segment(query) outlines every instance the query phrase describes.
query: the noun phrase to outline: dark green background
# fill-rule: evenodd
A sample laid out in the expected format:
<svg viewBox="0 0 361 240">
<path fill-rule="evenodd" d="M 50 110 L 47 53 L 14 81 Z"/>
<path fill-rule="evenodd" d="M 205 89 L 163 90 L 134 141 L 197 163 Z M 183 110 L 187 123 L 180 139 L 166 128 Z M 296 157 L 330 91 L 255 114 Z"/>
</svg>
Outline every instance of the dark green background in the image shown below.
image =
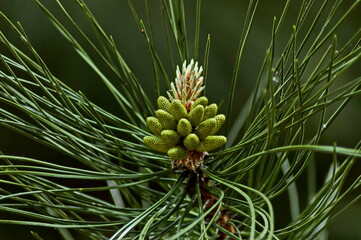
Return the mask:
<svg viewBox="0 0 361 240">
<path fill-rule="evenodd" d="M 56 76 L 76 90 L 81 90 L 94 102 L 113 113 L 121 115 L 120 111 L 109 93 L 98 78 L 47 20 L 33 2 L 28 0 L 0 0 L 0 9 L 13 21 L 20 21 L 32 42 L 51 70 Z M 212 35 L 207 87 L 207 94 L 212 102 L 220 102 L 227 98 L 244 17 L 247 6 L 247 1 L 227 0 L 202 0 L 200 47 L 200 59 L 202 63 L 205 42 L 208 33 Z M 121 0 L 95 0 L 87 2 L 90 8 L 108 33 L 114 36 L 121 53 L 154 102 L 155 97 L 152 66 L 144 40 L 125 1 Z M 240 82 L 237 88 L 234 115 L 240 110 L 255 84 L 256 78 L 270 40 L 273 16 L 279 16 L 285 1 L 264 1 L 260 5 L 245 52 L 240 71 Z M 361 98 L 358 96 L 350 103 L 321 140 L 321 144 L 332 144 L 336 141 L 338 145 L 352 147 L 360 140 Z M 65 156 L 33 142 L 22 136 L 6 129 L 0 128 L 0 150 L 7 154 L 21 155 L 67 162 L 72 161 Z M 342 217 L 330 227 L 330 239 L 334 240 L 355 239 L 361 239 L 361 208 L 360 204 L 354 206 Z M 175 66 L 171 65 L 167 58 L 162 24 L 160 16 L 160 0 L 149 1 L 154 22 L 153 27 L 157 42 L 157 48 L 166 66 L 169 76 L 173 80 Z M 339 44 L 343 43 L 354 32 L 361 27 L 361 9 L 359 5 L 338 31 Z M 276 49 L 279 53 L 290 35 L 301 1 L 294 1 L 289 15 L 286 20 Z M 6 225 L 0 225 L 0 240 L 33 239 L 28 232 L 31 228 L 23 227 L 26 231 L 19 231 L 19 227 Z M 194 21 L 195 11 L 193 1 L 187 0 L 186 5 L 186 16 L 189 29 L 188 35 L 190 46 L 190 53 L 193 53 Z M 65 5 L 87 32 L 91 31 L 79 8 L 71 0 L 63 0 Z M 358 67 L 354 67 L 343 76 L 345 80 L 354 78 L 361 75 L 361 63 L 357 62 Z M 0 19 L 0 28 L 9 38 L 20 44 L 16 37 Z M 141 17 L 146 21 L 144 1 L 133 1 Z M 36 229 L 43 237 L 46 231 L 50 233 L 48 239 L 58 239 L 50 235 L 55 232 L 51 229 Z M 322 163 L 330 161 L 330 157 L 320 155 L 317 160 Z M 57 12 L 54 1 L 46 1 L 47 6 Z M 344 1 L 343 9 L 349 8 L 351 1 Z M 360 170 L 353 171 L 354 176 L 360 175 Z M 320 0 L 316 1 L 316 5 L 321 4 Z M 0 52 L 4 50 L 0 45 Z M 177 64 L 181 63 L 175 58 Z M 227 108 L 220 109 L 225 112 Z"/>
</svg>

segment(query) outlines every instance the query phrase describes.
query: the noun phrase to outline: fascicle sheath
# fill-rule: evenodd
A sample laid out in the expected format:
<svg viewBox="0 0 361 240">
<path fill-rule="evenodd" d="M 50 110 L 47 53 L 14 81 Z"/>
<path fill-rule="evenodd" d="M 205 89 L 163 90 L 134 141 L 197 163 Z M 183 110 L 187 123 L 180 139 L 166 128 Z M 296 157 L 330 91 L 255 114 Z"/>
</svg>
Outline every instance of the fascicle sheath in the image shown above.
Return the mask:
<svg viewBox="0 0 361 240">
<path fill-rule="evenodd" d="M 148 117 L 146 120 L 149 130 L 156 135 L 160 135 L 163 129 L 162 130 L 162 126 L 158 119 L 155 117 Z"/>
<path fill-rule="evenodd" d="M 200 123 L 198 127 L 196 128 L 195 132 L 201 140 L 202 139 L 203 139 L 210 135 L 213 131 L 217 123 L 216 119 L 215 118 L 211 118 L 209 119 L 204 121 Z"/>
<path fill-rule="evenodd" d="M 211 134 L 212 135 L 218 132 L 224 123 L 226 119 L 226 118 L 224 114 L 219 114 L 214 117 L 216 119 L 217 123 L 214 129 Z"/>
<path fill-rule="evenodd" d="M 172 130 L 163 130 L 161 133 L 161 137 L 168 146 L 171 147 L 175 146 L 179 141 L 180 139 L 180 137 L 176 131 Z"/>
<path fill-rule="evenodd" d="M 151 148 L 155 150 L 163 153 L 167 153 L 170 148 L 166 143 L 164 140 L 157 136 L 147 136 L 143 138 L 145 144 L 149 146 Z"/>
<path fill-rule="evenodd" d="M 158 119 L 161 124 L 163 129 L 167 129 L 171 130 L 175 129 L 177 124 L 173 116 L 169 113 L 164 110 L 158 110 L 155 112 Z"/>
<path fill-rule="evenodd" d="M 199 125 L 203 118 L 204 112 L 204 107 L 202 105 L 198 105 L 189 112 L 188 117 L 189 122 L 194 126 L 194 127 Z"/>
<path fill-rule="evenodd" d="M 180 146 L 177 146 L 170 148 L 167 153 L 170 158 L 174 160 L 180 160 L 186 158 L 188 156 L 188 152 L 187 151 L 184 147 Z"/>
<path fill-rule="evenodd" d="M 178 121 L 182 118 L 186 118 L 187 116 L 187 112 L 186 108 L 182 103 L 182 102 L 178 100 L 175 100 L 171 102 L 170 109 L 169 109 L 171 114 L 172 114 L 176 121 Z"/>
<path fill-rule="evenodd" d="M 169 112 L 170 107 L 171 103 L 170 102 L 166 97 L 162 96 L 160 96 L 157 100 L 157 104 L 159 109 Z"/>
<path fill-rule="evenodd" d="M 177 125 L 177 132 L 178 132 L 180 136 L 184 137 L 188 135 L 192 132 L 192 126 L 191 124 L 187 119 L 183 118 L 181 119 L 180 119 Z"/>
<path fill-rule="evenodd" d="M 196 134 L 192 133 L 188 135 L 188 136 L 184 138 L 183 143 L 186 149 L 189 150 L 194 150 L 198 148 L 200 143 L 199 137 Z"/>
<path fill-rule="evenodd" d="M 203 121 L 214 117 L 216 116 L 218 110 L 218 106 L 217 105 L 213 103 L 213 104 L 206 106 L 205 109 L 204 114 Z"/>
<path fill-rule="evenodd" d="M 195 108 L 196 106 L 201 105 L 204 107 L 207 106 L 208 102 L 208 99 L 206 97 L 202 96 L 203 97 L 200 97 L 196 100 L 194 102 L 192 106 L 191 105 L 191 110 Z"/>
<path fill-rule="evenodd" d="M 196 150 L 200 152 L 206 152 L 211 151 L 220 147 L 225 144 L 227 140 L 226 137 L 222 136 L 208 136 L 203 140 L 201 141 L 199 146 Z"/>
</svg>

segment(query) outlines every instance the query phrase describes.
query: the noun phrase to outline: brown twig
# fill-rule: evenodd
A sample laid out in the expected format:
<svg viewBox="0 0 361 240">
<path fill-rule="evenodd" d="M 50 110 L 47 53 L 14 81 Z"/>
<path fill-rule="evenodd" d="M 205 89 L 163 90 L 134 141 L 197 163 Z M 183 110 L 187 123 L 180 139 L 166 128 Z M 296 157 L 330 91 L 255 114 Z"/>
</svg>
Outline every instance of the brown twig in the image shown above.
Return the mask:
<svg viewBox="0 0 361 240">
<path fill-rule="evenodd" d="M 209 210 L 217 201 L 217 197 L 209 191 L 210 182 L 208 177 L 202 172 L 199 170 L 196 172 L 192 171 L 187 173 L 189 180 L 189 194 L 196 194 L 196 190 L 197 178 L 199 179 L 199 185 L 201 197 L 202 202 L 204 210 L 205 211 Z M 236 233 L 236 229 L 229 222 L 230 217 L 227 210 L 223 209 L 219 210 L 219 215 L 215 223 L 228 231 L 232 233 Z M 216 240 L 232 239 L 226 233 L 220 232 Z M 209 222 L 214 216 L 218 211 L 215 209 L 206 216 L 205 220 Z"/>
</svg>

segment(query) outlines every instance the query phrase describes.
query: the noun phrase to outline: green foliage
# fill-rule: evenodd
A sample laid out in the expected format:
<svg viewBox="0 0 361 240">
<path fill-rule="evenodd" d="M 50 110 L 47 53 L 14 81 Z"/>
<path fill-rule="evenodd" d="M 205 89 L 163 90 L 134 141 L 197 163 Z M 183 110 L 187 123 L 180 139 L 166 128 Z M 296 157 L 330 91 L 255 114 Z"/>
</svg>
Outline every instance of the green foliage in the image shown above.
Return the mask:
<svg viewBox="0 0 361 240">
<path fill-rule="evenodd" d="M 55 228 L 63 239 L 73 240 L 77 231 L 86 239 L 224 239 L 229 236 L 235 239 L 316 239 L 327 233 L 327 228 L 347 207 L 360 199 L 360 194 L 352 198 L 360 190 L 361 176 L 352 177 L 349 173 L 357 165 L 361 155 L 360 142 L 353 148 L 319 145 L 320 139 L 353 97 L 360 94 L 361 76 L 351 79 L 345 73 L 360 63 L 361 51 L 360 45 L 361 33 L 360 27 L 345 41 L 339 41 L 336 33 L 351 12 L 360 9 L 358 0 L 349 5 L 344 0 L 324 1 L 305 0 L 301 2 L 296 22 L 292 23 L 285 20 L 295 1 L 287 0 L 280 15 L 274 18 L 270 43 L 252 93 L 242 92 L 239 86 L 242 61 L 259 6 L 262 2 L 250 0 L 245 16 L 228 97 L 222 114 L 216 115 L 218 109 L 204 97 L 197 98 L 186 119 L 184 113 L 175 117 L 167 111 L 176 107 L 162 98 L 151 100 L 117 47 L 115 39 L 107 34 L 85 3 L 81 0 L 73 1 L 81 10 L 92 28 L 94 36 L 88 36 L 60 0 L 56 1 L 58 9 L 49 9 L 41 0 L 34 0 L 43 13 L 86 64 L 93 70 L 112 95 L 122 112 L 122 117 L 101 109 L 81 92 L 74 91 L 54 75 L 31 42 L 21 24 L 14 24 L 1 12 L 1 21 L 9 26 L 22 42 L 21 48 L 0 31 L 1 52 L 0 85 L 0 125 L 9 128 L 72 158 L 77 166 L 51 162 L 47 159 L 37 159 L 4 154 L 0 155 L 0 211 L 17 217 L 1 218 L 0 223 Z M 189 13 L 182 0 L 161 1 L 161 13 L 170 56 L 178 64 L 199 56 L 204 50 L 204 82 L 218 81 L 207 74 L 211 37 L 207 38 L 204 49 L 200 48 L 201 6 L 207 1 L 195 0 L 195 22 L 188 23 L 184 17 Z M 204 117 L 213 127 L 205 126 L 201 134 L 200 151 L 209 151 L 224 144 L 227 138 L 226 148 L 209 154 L 197 173 L 174 174 L 171 170 L 171 161 L 165 152 L 174 159 L 183 159 L 187 150 L 181 146 L 172 147 L 176 130 L 183 137 L 191 135 L 188 125 L 199 126 Z M 154 72 L 154 86 L 159 97 L 164 85 L 177 95 L 177 88 L 169 82 L 175 71 L 167 69 L 164 59 L 157 50 L 155 34 L 149 7 L 146 0 L 147 25 L 140 19 L 132 1 L 128 0 L 129 7 L 147 46 Z M 327 153 L 330 158 L 328 165 L 329 171 L 320 187 L 315 188 L 315 153 Z M 235 113 L 236 94 L 246 94 L 249 98 L 242 111 Z M 73 187 L 63 179 L 74 182 L 89 181 L 102 183 L 94 187 Z M 279 37 L 281 29 L 293 29 L 284 45 Z M 190 150 L 197 143 L 193 134 L 184 144 Z M 284 225 L 278 224 L 278 217 L 283 214 L 289 215 L 290 220 Z M 184 93 L 196 98 L 202 89 L 200 85 L 194 85 L 196 91 Z M 112 197 L 109 201 L 100 198 L 93 192 L 104 192 Z M 190 24 L 195 26 L 194 39 L 188 40 Z M 277 205 L 277 200 L 285 196 L 290 200 L 283 206 Z M 224 136 L 213 136 L 224 124 Z M 46 239 L 41 233 L 31 232 L 35 239 Z M 153 116 L 156 101 L 160 110 Z M 306 184 L 307 193 L 298 194 Z M 318 123 L 316 128 L 311 128 L 311 120 Z M 66 19 L 57 16 L 59 9 Z M 144 142 L 158 151 L 154 153 Z M 307 179 L 307 184 L 301 181 L 303 176 Z M 173 141 L 170 145 L 163 138 Z"/>
</svg>

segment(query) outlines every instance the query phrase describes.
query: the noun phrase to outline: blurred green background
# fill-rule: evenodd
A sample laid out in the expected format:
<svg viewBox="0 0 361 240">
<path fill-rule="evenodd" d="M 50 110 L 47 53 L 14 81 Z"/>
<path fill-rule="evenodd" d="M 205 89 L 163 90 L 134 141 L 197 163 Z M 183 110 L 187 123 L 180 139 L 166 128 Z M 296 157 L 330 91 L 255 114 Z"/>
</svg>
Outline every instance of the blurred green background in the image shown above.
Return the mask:
<svg viewBox="0 0 361 240">
<path fill-rule="evenodd" d="M 89 99 L 111 112 L 120 115 L 119 109 L 97 76 L 81 59 L 50 23 L 32 1 L 24 0 L 0 0 L 0 10 L 12 20 L 21 22 L 30 39 L 54 75 L 76 90 L 80 90 L 86 94 Z M 241 0 L 202 0 L 200 47 L 200 62 L 203 62 L 203 55 L 207 34 L 211 34 L 211 46 L 207 84 L 207 96 L 214 102 L 220 102 L 227 99 L 243 22 L 247 7 L 247 1 Z M 99 0 L 97 1 L 86 1 L 89 7 L 107 32 L 114 37 L 121 53 L 153 101 L 156 99 L 153 82 L 154 76 L 151 63 L 144 39 L 136 24 L 125 0 Z M 268 1 L 262 0 L 260 4 L 245 52 L 240 71 L 240 82 L 237 88 L 234 113 L 239 112 L 255 84 L 256 78 L 270 40 L 273 16 L 280 16 L 285 1 L 272 0 Z M 359 95 L 350 103 L 321 140 L 321 144 L 332 144 L 336 141 L 338 145 L 353 147 L 360 140 L 361 134 L 360 122 L 361 118 L 361 99 Z M 0 128 L 1 135 L 0 142 L 0 150 L 7 154 L 20 155 L 55 161 L 65 161 L 69 163 L 71 159 L 50 149 L 40 145 L 8 129 Z M 334 240 L 354 240 L 361 239 L 361 203 L 352 207 L 337 221 L 330 226 L 329 239 Z M 170 79 L 174 79 L 175 67 L 167 58 L 167 47 L 164 37 L 159 0 L 149 1 L 152 18 L 154 22 L 153 29 L 156 37 L 157 49 L 166 66 Z M 59 239 L 54 236 L 56 230 L 50 229 L 0 225 L 0 240 L 32 239 L 29 229 L 48 235 L 48 239 Z M 361 10 L 360 5 L 338 30 L 339 44 L 345 42 L 349 36 L 361 27 Z M 287 18 L 279 39 L 276 51 L 280 52 L 292 32 L 292 26 L 295 22 L 301 1 L 293 1 L 291 12 Z M 193 53 L 195 6 L 194 1 L 186 0 L 186 16 L 189 29 L 188 38 L 190 45 L 190 53 Z M 86 32 L 91 30 L 80 10 L 73 1 L 63 1 L 65 5 Z M 359 61 L 356 66 L 342 76 L 346 81 L 361 75 L 361 65 Z M 0 28 L 9 39 L 21 45 L 13 32 L 0 19 Z M 146 14 L 143 1 L 134 1 L 135 6 L 141 18 L 146 21 Z M 328 162 L 331 156 L 316 155 L 322 172 L 322 162 Z M 59 13 L 55 1 L 44 1 L 50 8 Z M 342 9 L 348 8 L 353 1 L 349 0 L 342 3 Z M 351 173 L 354 177 L 360 175 L 361 169 L 356 169 Z M 316 0 L 316 5 L 321 4 L 322 0 Z M 181 64 L 175 56 L 175 64 Z M 221 111 L 225 112 L 227 108 L 223 107 Z M 0 212 L 0 219 L 5 216 Z M 4 51 L 2 44 L 0 52 Z M 162 89 L 164 94 L 167 89 Z"/>
</svg>

